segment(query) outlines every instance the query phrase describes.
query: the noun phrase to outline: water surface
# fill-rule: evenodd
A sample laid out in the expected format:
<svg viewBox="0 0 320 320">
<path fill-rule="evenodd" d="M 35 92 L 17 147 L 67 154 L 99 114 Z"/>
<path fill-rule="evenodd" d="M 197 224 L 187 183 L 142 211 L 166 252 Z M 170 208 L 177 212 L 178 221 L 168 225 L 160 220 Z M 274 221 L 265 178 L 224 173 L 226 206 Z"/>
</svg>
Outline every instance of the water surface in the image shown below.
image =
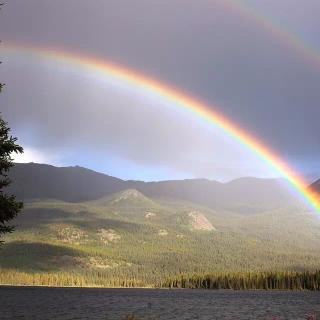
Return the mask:
<svg viewBox="0 0 320 320">
<path fill-rule="evenodd" d="M 115 320 L 123 319 L 127 314 L 133 314 L 140 319 L 158 319 L 164 320 L 177 319 L 181 320 L 194 319 L 204 320 L 219 319 L 238 319 L 242 320 L 255 319 L 307 319 L 307 315 L 320 311 L 320 292 L 283 292 L 275 291 L 271 292 L 259 291 L 216 291 L 194 290 L 163 290 L 141 289 L 98 289 L 64 288 L 12 287 L 0 287 L 0 320 L 12 319 L 49 320 L 53 319 L 58 320 L 66 319 Z"/>
</svg>

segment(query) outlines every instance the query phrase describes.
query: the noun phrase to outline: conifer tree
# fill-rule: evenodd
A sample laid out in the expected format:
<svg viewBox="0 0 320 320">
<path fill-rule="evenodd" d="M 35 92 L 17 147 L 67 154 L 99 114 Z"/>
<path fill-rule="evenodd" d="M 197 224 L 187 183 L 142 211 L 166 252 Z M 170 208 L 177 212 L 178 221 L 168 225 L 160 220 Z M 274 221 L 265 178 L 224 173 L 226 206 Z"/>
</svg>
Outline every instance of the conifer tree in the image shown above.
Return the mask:
<svg viewBox="0 0 320 320">
<path fill-rule="evenodd" d="M 11 181 L 8 177 L 8 172 L 14 165 L 12 157 L 12 153 L 23 153 L 23 148 L 16 143 L 17 138 L 10 136 L 10 129 L 7 124 L 2 118 L 0 113 L 0 238 L 3 234 L 14 231 L 12 226 L 7 223 L 16 217 L 16 216 L 22 208 L 23 204 L 20 202 L 16 201 L 15 196 L 6 193 L 4 189 L 10 185 Z M 1 84 L 0 88 L 2 88 Z"/>
</svg>

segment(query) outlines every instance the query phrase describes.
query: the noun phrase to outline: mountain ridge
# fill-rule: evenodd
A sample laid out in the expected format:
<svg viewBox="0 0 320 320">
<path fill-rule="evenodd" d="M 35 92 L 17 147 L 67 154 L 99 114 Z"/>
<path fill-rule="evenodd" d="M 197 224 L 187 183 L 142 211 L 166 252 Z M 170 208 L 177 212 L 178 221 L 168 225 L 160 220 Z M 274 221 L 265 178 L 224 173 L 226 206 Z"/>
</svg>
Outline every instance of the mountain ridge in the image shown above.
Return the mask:
<svg viewBox="0 0 320 320">
<path fill-rule="evenodd" d="M 172 180 L 151 182 L 124 180 L 78 166 L 70 167 L 57 167 L 50 165 L 33 163 L 23 164 L 19 163 L 14 166 L 10 173 L 13 183 L 9 190 L 21 200 L 32 199 L 43 199 L 47 198 L 71 202 L 77 202 L 95 200 L 128 189 L 135 189 L 147 197 L 156 198 L 177 199 L 191 202 L 211 208 L 219 208 L 228 209 L 236 207 L 256 211 L 262 208 L 272 209 L 284 204 L 291 205 L 295 200 L 284 186 L 282 179 L 266 179 L 250 177 L 239 178 L 225 183 L 213 180 L 201 179 Z"/>
</svg>

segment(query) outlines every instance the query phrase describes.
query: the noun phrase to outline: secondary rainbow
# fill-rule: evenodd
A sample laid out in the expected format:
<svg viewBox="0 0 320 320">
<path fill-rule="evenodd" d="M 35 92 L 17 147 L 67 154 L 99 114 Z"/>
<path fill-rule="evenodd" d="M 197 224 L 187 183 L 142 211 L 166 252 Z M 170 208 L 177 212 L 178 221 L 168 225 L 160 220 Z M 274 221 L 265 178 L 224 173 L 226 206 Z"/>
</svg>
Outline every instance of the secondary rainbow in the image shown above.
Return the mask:
<svg viewBox="0 0 320 320">
<path fill-rule="evenodd" d="M 307 62 L 314 68 L 315 67 L 320 71 L 320 53 L 314 48 L 309 45 L 304 39 L 285 27 L 269 17 L 267 17 L 257 10 L 253 8 L 250 4 L 240 0 L 227 0 L 222 2 L 227 10 L 235 11 L 238 15 L 243 17 L 245 20 L 249 20 L 253 21 L 256 25 L 265 30 L 274 38 L 279 40 L 279 45 L 284 46 L 291 50 L 291 54 L 297 54 L 301 57 Z"/>
<path fill-rule="evenodd" d="M 257 139 L 218 112 L 214 111 L 213 107 L 180 91 L 175 88 L 122 66 L 118 65 L 106 60 L 66 51 L 62 49 L 20 45 L 14 44 L 6 44 L 1 46 L 1 50 L 11 53 L 21 52 L 35 54 L 47 59 L 53 60 L 59 63 L 65 63 L 70 64 L 77 68 L 81 66 L 88 71 L 104 75 L 105 76 L 117 80 L 131 88 L 144 91 L 165 99 L 177 108 L 182 108 L 205 121 L 222 129 L 223 131 L 241 144 L 247 147 L 272 168 L 281 174 L 290 184 L 311 206 L 319 215 L 320 211 L 320 198 L 308 188 L 306 183 L 302 177 L 269 148 Z"/>
</svg>

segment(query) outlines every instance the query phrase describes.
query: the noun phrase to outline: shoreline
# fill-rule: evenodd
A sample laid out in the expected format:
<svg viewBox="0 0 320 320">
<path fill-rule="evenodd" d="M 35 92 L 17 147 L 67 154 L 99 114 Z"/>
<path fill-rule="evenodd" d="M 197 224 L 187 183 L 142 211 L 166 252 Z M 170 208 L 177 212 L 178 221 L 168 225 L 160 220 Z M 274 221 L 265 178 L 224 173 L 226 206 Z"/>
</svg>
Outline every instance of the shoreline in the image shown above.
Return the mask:
<svg viewBox="0 0 320 320">
<path fill-rule="evenodd" d="M 136 289 L 141 290 L 173 291 L 204 291 L 213 292 L 211 291 L 218 292 L 312 292 L 316 293 L 316 292 L 320 293 L 320 290 L 299 289 L 301 290 L 293 289 L 235 289 L 215 289 L 193 288 L 179 288 L 157 287 L 116 287 L 94 286 L 58 286 L 36 285 L 22 285 L 4 284 L 0 284 L 0 289 L 5 288 L 37 288 L 60 289 L 116 289 L 132 290 Z"/>
</svg>

